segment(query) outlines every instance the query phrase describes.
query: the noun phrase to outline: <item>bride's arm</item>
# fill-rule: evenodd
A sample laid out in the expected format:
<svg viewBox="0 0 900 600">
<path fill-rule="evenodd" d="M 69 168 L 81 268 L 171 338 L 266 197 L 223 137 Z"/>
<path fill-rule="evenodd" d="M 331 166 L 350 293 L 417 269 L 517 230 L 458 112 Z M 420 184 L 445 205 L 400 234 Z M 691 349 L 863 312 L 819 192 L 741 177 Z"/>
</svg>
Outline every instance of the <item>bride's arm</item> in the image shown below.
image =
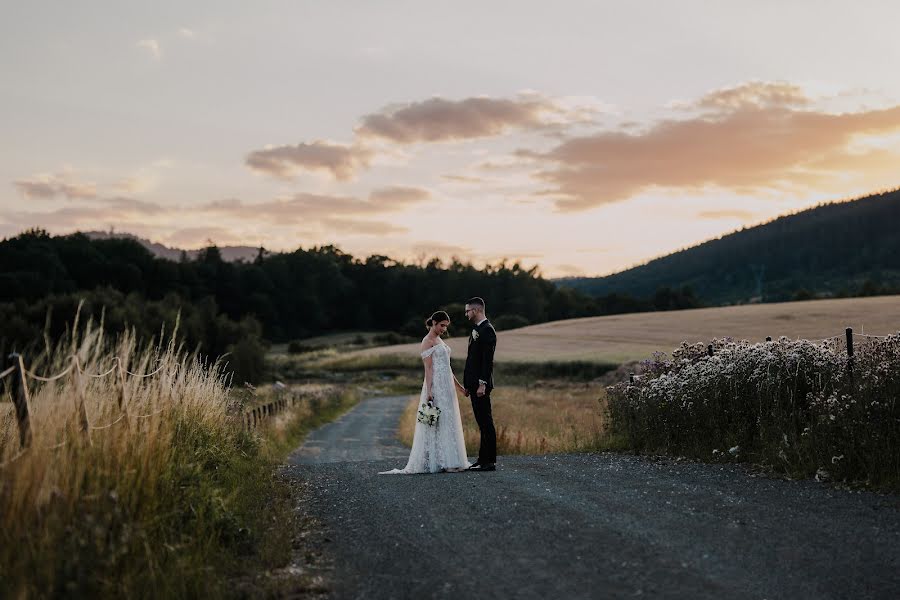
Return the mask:
<svg viewBox="0 0 900 600">
<path fill-rule="evenodd" d="M 431 353 L 423 359 L 425 375 L 426 394 L 429 399 L 433 399 L 432 382 L 433 384 L 433 359 Z M 422 348 L 423 352 L 431 347 L 423 343 Z"/>
<path fill-rule="evenodd" d="M 454 382 L 458 390 L 466 396 L 468 397 L 469 393 L 468 392 L 465 388 L 458 380 L 454 374 L 453 376 Z"/>
</svg>

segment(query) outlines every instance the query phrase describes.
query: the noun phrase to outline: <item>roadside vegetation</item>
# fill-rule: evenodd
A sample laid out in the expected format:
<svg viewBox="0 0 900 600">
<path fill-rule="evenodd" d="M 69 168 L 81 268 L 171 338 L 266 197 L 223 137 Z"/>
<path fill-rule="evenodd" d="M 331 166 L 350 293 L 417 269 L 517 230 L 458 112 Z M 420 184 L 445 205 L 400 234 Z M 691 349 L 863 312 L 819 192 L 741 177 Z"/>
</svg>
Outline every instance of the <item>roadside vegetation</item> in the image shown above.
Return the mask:
<svg viewBox="0 0 900 600">
<path fill-rule="evenodd" d="M 78 369 L 53 382 L 29 381 L 32 440 L 22 449 L 11 399 L 15 391 L 10 377 L 4 378 L 0 420 L 0 588 L 11 597 L 145 597 L 202 598 L 265 594 L 312 585 L 300 576 L 260 579 L 260 573 L 272 572 L 290 563 L 297 532 L 291 525 L 295 494 L 275 470 L 308 430 L 354 405 L 358 398 L 346 389 L 320 385 L 299 388 L 303 402 L 249 432 L 240 417 L 244 406 L 272 390 L 232 389 L 220 363 L 209 365 L 172 343 L 141 346 L 128 331 L 112 341 L 91 324 L 32 355 L 27 368 L 36 374 L 57 375 L 77 363 Z M 118 364 L 139 375 L 155 372 L 152 377 L 93 377 Z"/>
<path fill-rule="evenodd" d="M 757 344 L 716 339 L 710 350 L 705 344 L 683 345 L 670 358 L 661 354 L 643 364 L 643 374 L 632 383 L 620 383 L 607 389 L 611 431 L 620 436 L 628 447 L 640 452 L 674 454 L 708 461 L 735 460 L 763 464 L 792 476 L 853 483 L 881 489 L 900 490 L 900 334 L 865 338 L 851 358 L 840 338 L 818 342 L 783 339 Z"/>
</svg>

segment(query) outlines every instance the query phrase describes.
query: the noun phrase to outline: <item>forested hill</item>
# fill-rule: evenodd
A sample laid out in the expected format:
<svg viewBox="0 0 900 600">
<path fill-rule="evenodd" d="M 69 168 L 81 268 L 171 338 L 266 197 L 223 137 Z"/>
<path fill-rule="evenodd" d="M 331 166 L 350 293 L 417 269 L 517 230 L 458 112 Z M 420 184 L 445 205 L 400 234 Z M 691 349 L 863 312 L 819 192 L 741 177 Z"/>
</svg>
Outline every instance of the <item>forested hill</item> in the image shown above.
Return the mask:
<svg viewBox="0 0 900 600">
<path fill-rule="evenodd" d="M 561 280 L 558 284 L 598 296 L 616 293 L 642 298 L 649 297 L 662 286 L 680 289 L 687 285 L 702 303 L 711 305 L 757 301 L 777 301 L 820 296 L 858 295 L 900 289 L 900 189 L 847 202 L 826 204 L 728 235 L 652 261 L 644 265 L 602 278 L 576 278 Z"/>
<path fill-rule="evenodd" d="M 424 335 L 424 319 L 437 309 L 449 309 L 456 328 L 462 326 L 464 301 L 475 294 L 487 299 L 489 313 L 508 327 L 591 314 L 598 310 L 589 297 L 559 288 L 533 270 L 506 263 L 480 268 L 456 261 L 444 264 L 436 258 L 426 264 L 405 264 L 381 255 L 358 259 L 331 246 L 260 255 L 253 261 L 226 262 L 217 247 L 206 248 L 194 259 L 171 260 L 157 257 L 133 238 L 92 239 L 84 234 L 53 236 L 36 229 L 0 242 L 0 338 L 24 341 L 40 338 L 47 310 L 52 308 L 51 329 L 60 332 L 80 299 L 86 299 L 86 309 L 96 316 L 105 306 L 107 323 L 144 326 L 151 334 L 181 311 L 184 331 L 205 342 L 211 354 L 226 351 L 230 342 L 216 333 L 229 330 L 228 339 L 242 338 L 248 328 L 223 327 L 229 323 L 250 323 L 265 340 L 280 342 L 337 330 L 382 330 Z"/>
</svg>

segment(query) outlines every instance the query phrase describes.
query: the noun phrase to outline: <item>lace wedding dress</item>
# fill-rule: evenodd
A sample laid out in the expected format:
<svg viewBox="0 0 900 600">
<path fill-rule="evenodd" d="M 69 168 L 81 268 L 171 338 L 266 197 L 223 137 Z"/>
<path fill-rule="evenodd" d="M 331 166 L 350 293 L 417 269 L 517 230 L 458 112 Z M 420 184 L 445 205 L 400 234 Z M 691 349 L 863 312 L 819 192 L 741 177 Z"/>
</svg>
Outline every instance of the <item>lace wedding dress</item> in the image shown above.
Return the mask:
<svg viewBox="0 0 900 600">
<path fill-rule="evenodd" d="M 441 411 L 437 424 L 432 426 L 416 421 L 413 444 L 407 464 L 404 469 L 394 469 L 379 474 L 401 474 L 432 473 L 453 469 L 464 469 L 470 466 L 466 452 L 459 407 L 450 362 L 450 347 L 440 340 L 436 345 L 421 353 L 422 359 L 432 355 L 433 380 L 432 389 L 435 404 Z M 424 382 L 418 405 L 427 402 L 427 391 Z"/>
</svg>

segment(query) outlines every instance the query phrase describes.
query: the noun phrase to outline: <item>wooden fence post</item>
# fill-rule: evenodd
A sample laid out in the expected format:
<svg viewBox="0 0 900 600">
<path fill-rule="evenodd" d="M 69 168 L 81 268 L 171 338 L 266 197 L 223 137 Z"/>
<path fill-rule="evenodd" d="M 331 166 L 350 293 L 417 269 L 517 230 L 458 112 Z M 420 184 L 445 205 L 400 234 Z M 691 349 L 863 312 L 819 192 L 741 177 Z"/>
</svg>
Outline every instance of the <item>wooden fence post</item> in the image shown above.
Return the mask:
<svg viewBox="0 0 900 600">
<path fill-rule="evenodd" d="M 709 357 L 712 357 L 714 353 L 712 344 L 709 344 L 707 347 L 707 353 Z"/>
<path fill-rule="evenodd" d="M 629 382 L 630 384 L 634 384 L 635 374 L 633 373 L 629 373 Z"/>
<path fill-rule="evenodd" d="M 22 357 L 17 353 L 11 353 L 8 358 L 10 365 L 16 368 L 11 377 L 11 387 L 10 391 L 14 405 L 19 430 L 20 446 L 23 448 L 31 444 L 32 438 L 32 434 L 30 426 L 30 418 L 28 402 L 27 383 L 24 371 L 24 366 Z"/>
<path fill-rule="evenodd" d="M 852 384 L 853 378 L 854 353 L 853 340 L 853 329 L 849 327 L 845 329 L 847 345 L 848 365 L 848 371 Z"/>
<path fill-rule="evenodd" d="M 82 432 L 86 433 L 90 443 L 89 428 L 89 422 L 87 416 L 85 403 L 84 382 L 79 361 L 76 356 L 73 360 L 75 360 L 75 367 L 74 371 L 76 394 L 76 407 L 78 412 L 79 426 Z"/>
</svg>

